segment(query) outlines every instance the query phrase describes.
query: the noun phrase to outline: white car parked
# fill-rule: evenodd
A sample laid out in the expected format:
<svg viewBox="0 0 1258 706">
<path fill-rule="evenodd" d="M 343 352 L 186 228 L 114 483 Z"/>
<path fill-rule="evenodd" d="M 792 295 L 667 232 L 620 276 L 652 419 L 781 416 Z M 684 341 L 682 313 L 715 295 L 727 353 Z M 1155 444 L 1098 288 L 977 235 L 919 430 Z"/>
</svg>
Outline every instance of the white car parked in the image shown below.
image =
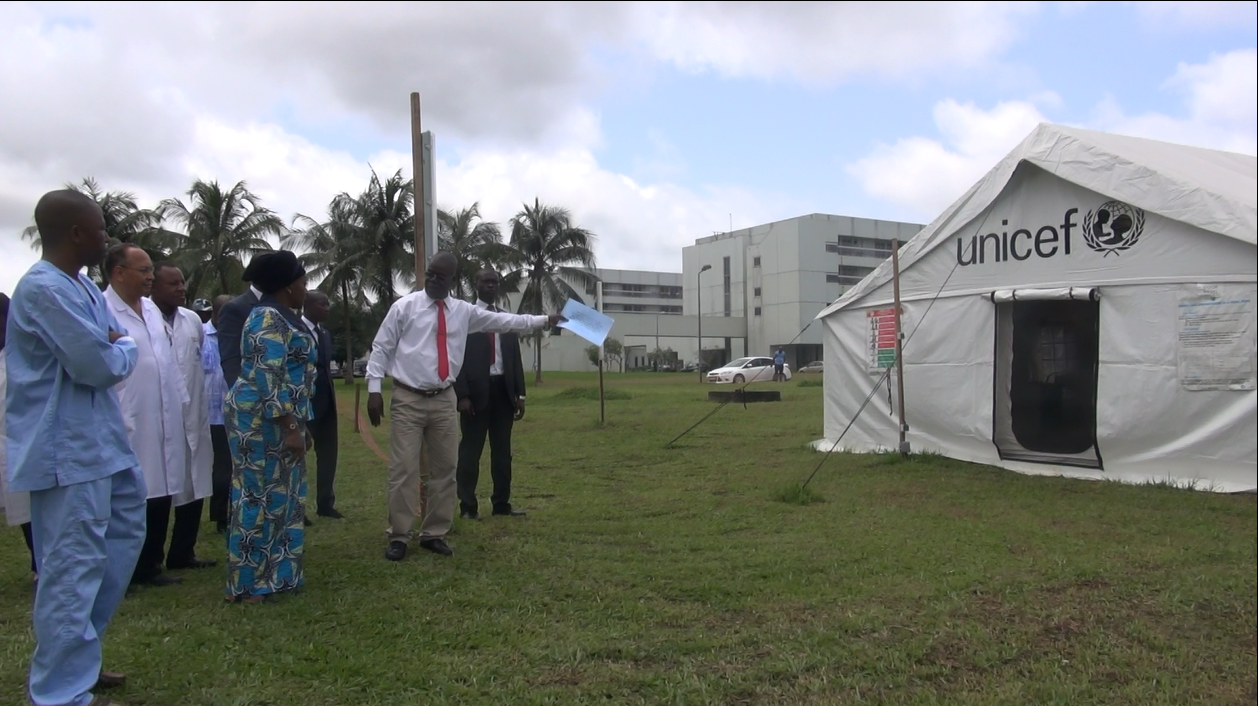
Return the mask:
<svg viewBox="0 0 1258 706">
<path fill-rule="evenodd" d="M 740 384 L 752 382 L 773 382 L 774 368 L 773 359 L 768 357 L 746 357 L 732 361 L 723 367 L 708 371 L 707 381 L 711 383 L 729 383 Z M 783 372 L 786 380 L 790 380 L 792 376 L 789 364 L 783 366 Z"/>
</svg>

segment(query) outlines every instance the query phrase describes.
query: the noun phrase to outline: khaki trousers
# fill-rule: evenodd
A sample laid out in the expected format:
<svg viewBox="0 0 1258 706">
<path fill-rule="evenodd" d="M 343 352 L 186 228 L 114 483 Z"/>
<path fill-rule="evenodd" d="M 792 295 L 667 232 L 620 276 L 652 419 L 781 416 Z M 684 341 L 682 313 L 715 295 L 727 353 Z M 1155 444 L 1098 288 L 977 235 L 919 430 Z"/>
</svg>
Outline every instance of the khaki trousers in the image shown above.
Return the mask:
<svg viewBox="0 0 1258 706">
<path fill-rule="evenodd" d="M 391 424 L 389 448 L 388 483 L 389 540 L 407 542 L 411 536 L 416 517 L 421 517 L 421 539 L 443 538 L 451 528 L 457 498 L 456 481 L 458 439 L 457 396 L 452 386 L 431 399 L 395 386 L 390 405 Z M 421 477 L 421 449 L 427 463 L 427 478 Z"/>
</svg>

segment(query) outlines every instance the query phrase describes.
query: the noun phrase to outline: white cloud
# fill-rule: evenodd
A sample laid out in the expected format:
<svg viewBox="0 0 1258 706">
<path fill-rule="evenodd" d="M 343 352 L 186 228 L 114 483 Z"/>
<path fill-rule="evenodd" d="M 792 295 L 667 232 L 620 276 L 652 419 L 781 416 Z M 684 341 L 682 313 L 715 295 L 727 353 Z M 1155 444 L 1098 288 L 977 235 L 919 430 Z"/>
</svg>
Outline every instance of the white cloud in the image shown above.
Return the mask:
<svg viewBox="0 0 1258 706">
<path fill-rule="evenodd" d="M 1251 28 L 1258 17 L 1258 5 L 1251 1 L 1216 1 L 1196 0 L 1189 2 L 1174 2 L 1162 1 L 1137 3 L 1138 13 L 1142 19 L 1154 25 L 1172 29 L 1181 30 L 1185 28 L 1204 28 L 1247 23 Z"/>
<path fill-rule="evenodd" d="M 908 210 L 913 217 L 930 219 L 957 198 L 1022 140 L 1037 125 L 1045 120 L 1037 105 L 1029 101 L 1003 102 L 987 112 L 969 103 L 946 100 L 934 106 L 934 119 L 943 139 L 937 140 L 919 136 L 899 140 L 893 145 L 878 145 L 870 155 L 850 165 L 847 170 L 861 181 L 865 192 Z"/>
<path fill-rule="evenodd" d="M 782 216 L 764 195 L 755 195 L 739 189 L 714 189 L 698 194 L 668 182 L 641 184 L 627 177 L 601 168 L 590 152 L 581 148 L 540 154 L 528 152 L 478 152 L 464 156 L 458 164 L 438 163 L 438 203 L 446 208 L 465 207 L 478 200 L 484 218 L 498 222 L 508 237 L 507 221 L 536 197 L 544 203 L 566 206 L 572 212 L 574 223 L 597 234 L 596 252 L 602 267 L 680 271 L 680 249 L 698 237 L 710 233 L 714 224 L 725 224 L 729 212 L 735 211 L 754 222 Z"/>
<path fill-rule="evenodd" d="M 869 155 L 849 165 L 847 170 L 859 180 L 866 193 L 908 210 L 913 216 L 931 219 L 958 197 L 1011 150 L 1039 123 L 1048 121 L 1041 109 L 1059 109 L 1061 101 L 1051 93 L 1028 100 L 1001 103 L 989 110 L 951 100 L 941 101 L 933 111 L 939 138 L 915 136 L 875 147 Z M 1158 113 L 1128 115 L 1110 98 L 1096 106 L 1086 128 L 1250 154 L 1258 152 L 1258 51 L 1246 49 L 1212 57 L 1203 64 L 1181 64 L 1164 87 L 1184 94 L 1186 114 L 1180 117 Z"/>
<path fill-rule="evenodd" d="M 1186 115 L 1180 117 L 1156 113 L 1129 115 L 1111 99 L 1097 107 L 1094 121 L 1099 129 L 1126 134 L 1249 154 L 1258 153 L 1258 50 L 1246 49 L 1213 56 L 1203 64 L 1180 64 L 1175 74 L 1163 87 L 1184 94 Z"/>
<path fill-rule="evenodd" d="M 1019 35 L 1016 19 L 1035 10 L 1025 3 L 895 3 L 735 2 L 689 3 L 671 2 L 646 5 L 635 19 L 635 35 L 654 55 L 689 71 L 714 70 L 723 75 L 769 79 L 783 76 L 811 83 L 828 83 L 858 74 L 902 76 L 910 72 L 941 72 L 961 66 L 975 66 L 1005 50 Z"/>
<path fill-rule="evenodd" d="M 727 213 L 734 212 L 756 223 L 790 214 L 766 201 L 766 197 L 735 189 L 714 189 L 698 194 L 669 182 L 641 183 L 601 167 L 590 150 L 579 147 L 548 151 L 482 149 L 445 159 L 438 144 L 436 171 L 438 205 L 448 208 L 464 208 L 478 201 L 484 218 L 498 222 L 506 233 L 507 220 L 535 198 L 571 209 L 575 223 L 597 234 L 596 253 L 602 266 L 629 269 L 680 270 L 680 248 L 726 221 Z M 161 183 L 105 182 L 106 188 L 136 191 L 142 205 L 153 205 L 161 197 L 180 196 L 194 178 L 215 178 L 225 187 L 243 178 L 264 204 L 288 221 L 299 212 L 320 220 L 332 196 L 343 191 L 356 194 L 366 186 L 369 166 L 344 152 L 327 149 L 274 125 L 254 123 L 238 128 L 214 119 L 196 120 L 192 145 L 180 161 L 178 188 L 163 192 Z M 15 235 L 0 241 L 0 290 L 9 290 L 38 255 Z M 14 189 L 14 181 L 0 172 L 0 184 L 10 184 L 9 189 L 0 189 L 0 211 L 11 192 L 14 212 L 21 211 L 20 220 L 9 227 L 12 234 L 29 224 L 30 210 L 41 188 Z M 410 154 L 383 150 L 367 160 L 384 177 L 400 168 L 410 177 Z"/>
</svg>

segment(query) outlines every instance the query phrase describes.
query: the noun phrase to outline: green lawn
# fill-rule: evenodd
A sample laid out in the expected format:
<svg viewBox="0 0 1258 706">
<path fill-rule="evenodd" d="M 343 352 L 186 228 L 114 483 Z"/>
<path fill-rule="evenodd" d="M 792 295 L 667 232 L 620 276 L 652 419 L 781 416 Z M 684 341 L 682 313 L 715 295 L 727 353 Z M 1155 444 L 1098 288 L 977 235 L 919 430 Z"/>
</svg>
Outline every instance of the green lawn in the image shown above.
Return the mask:
<svg viewBox="0 0 1258 706">
<path fill-rule="evenodd" d="M 353 389 L 342 392 L 342 462 L 337 486 L 345 521 L 320 520 L 307 533 L 306 592 L 271 605 L 224 604 L 222 569 L 186 573 L 183 586 L 138 591 L 125 601 L 106 638 L 106 666 L 129 673 L 130 684 L 114 697 L 132 705 L 266 706 L 460 704 L 1218 704 L 1255 704 L 1256 498 L 1021 475 L 932 457 L 831 456 L 811 485 L 823 501 L 805 505 L 782 503 L 822 458 L 805 445 L 820 435 L 822 389 L 788 382 L 781 403 L 727 406 L 670 450 L 664 444 L 713 408 L 691 374 L 609 375 L 608 425 L 600 428 L 592 375 L 550 373 L 544 385 L 530 387 L 528 417 L 515 428 L 515 502 L 528 516 L 455 522 L 450 560 L 417 549 L 402 563 L 385 562 L 384 467 L 351 429 Z M 23 704 L 31 593 L 20 532 L 0 535 L 0 704 Z M 222 560 L 221 541 L 206 524 L 200 554 Z M 482 473 L 482 507 L 488 509 L 488 471 Z M 374 435 L 387 449 L 387 430 Z"/>
</svg>

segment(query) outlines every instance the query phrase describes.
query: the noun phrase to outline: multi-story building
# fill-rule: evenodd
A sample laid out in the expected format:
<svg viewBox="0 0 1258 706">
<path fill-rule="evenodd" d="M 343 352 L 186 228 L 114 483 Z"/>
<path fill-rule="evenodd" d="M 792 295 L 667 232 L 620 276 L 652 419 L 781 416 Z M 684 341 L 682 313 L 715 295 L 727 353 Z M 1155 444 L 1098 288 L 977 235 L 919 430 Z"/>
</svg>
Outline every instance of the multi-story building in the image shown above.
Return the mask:
<svg viewBox="0 0 1258 706">
<path fill-rule="evenodd" d="M 702 238 L 682 250 L 683 280 L 686 291 L 684 310 L 687 315 L 701 314 L 705 322 L 711 317 L 742 317 L 747 321 L 745 340 L 704 337 L 702 344 L 704 364 L 718 364 L 743 355 L 768 355 L 780 347 L 786 349 L 788 361 L 794 368 L 822 357 L 821 329 L 810 325 L 817 313 L 868 274 L 891 254 L 893 240 L 908 242 L 924 225 L 821 214 L 813 214 Z"/>
<path fill-rule="evenodd" d="M 907 242 L 923 225 L 822 214 L 813 214 L 701 238 L 682 250 L 682 273 L 601 269 L 596 272 L 603 283 L 603 311 L 617 321 L 611 335 L 625 344 L 627 368 L 642 366 L 648 353 L 658 348 L 673 350 L 681 363 L 699 362 L 698 329 L 703 328 L 702 363 L 709 368 L 744 355 L 768 355 L 779 347 L 786 349 L 788 362 L 795 368 L 822 357 L 821 327 L 810 325 L 818 313 L 890 256 L 893 241 Z M 554 370 L 591 370 L 585 349 L 589 344 L 566 333 L 544 339 L 543 368 Z M 596 306 L 595 291 L 579 288 L 587 305 Z M 535 364 L 531 344 L 526 344 L 524 354 L 526 367 Z M 511 295 L 509 306 L 515 310 L 520 295 Z"/>
<path fill-rule="evenodd" d="M 619 313 L 683 315 L 683 294 L 682 275 L 677 273 L 625 270 L 598 269 L 597 273 L 603 284 L 603 311 L 613 317 Z M 586 292 L 592 296 L 587 300 L 592 304 L 594 291 L 590 289 Z"/>
</svg>

